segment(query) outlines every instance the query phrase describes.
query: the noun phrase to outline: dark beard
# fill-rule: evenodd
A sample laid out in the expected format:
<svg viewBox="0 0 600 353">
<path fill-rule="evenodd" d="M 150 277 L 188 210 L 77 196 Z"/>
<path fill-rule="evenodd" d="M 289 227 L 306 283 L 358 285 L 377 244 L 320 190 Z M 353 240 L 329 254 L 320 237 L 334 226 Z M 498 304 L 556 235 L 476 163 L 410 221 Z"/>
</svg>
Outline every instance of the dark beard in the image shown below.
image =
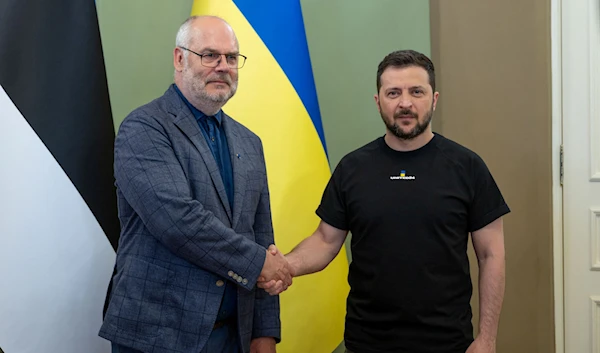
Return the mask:
<svg viewBox="0 0 600 353">
<path fill-rule="evenodd" d="M 401 111 L 394 115 L 393 124 L 382 112 L 380 114 L 388 130 L 397 137 L 403 140 L 411 140 L 425 132 L 427 128 L 431 122 L 433 113 L 433 108 L 427 112 L 422 123 L 418 119 L 415 114 L 410 111 Z M 402 115 L 413 115 L 417 121 L 417 123 L 415 127 L 407 133 L 403 132 L 399 125 L 395 121 L 396 118 Z"/>
</svg>

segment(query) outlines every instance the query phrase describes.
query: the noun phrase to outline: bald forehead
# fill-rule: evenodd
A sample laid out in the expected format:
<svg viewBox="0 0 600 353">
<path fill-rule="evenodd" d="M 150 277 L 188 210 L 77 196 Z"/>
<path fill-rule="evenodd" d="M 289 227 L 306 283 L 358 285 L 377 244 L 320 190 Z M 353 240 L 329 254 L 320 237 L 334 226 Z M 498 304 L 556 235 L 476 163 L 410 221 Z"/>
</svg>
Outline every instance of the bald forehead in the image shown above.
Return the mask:
<svg viewBox="0 0 600 353">
<path fill-rule="evenodd" d="M 239 49 L 238 41 L 232 28 L 227 22 L 220 18 L 209 16 L 204 16 L 195 19 L 192 23 L 192 30 L 191 43 L 194 48 L 198 50 L 211 49 L 225 53 L 233 52 L 237 52 Z"/>
</svg>

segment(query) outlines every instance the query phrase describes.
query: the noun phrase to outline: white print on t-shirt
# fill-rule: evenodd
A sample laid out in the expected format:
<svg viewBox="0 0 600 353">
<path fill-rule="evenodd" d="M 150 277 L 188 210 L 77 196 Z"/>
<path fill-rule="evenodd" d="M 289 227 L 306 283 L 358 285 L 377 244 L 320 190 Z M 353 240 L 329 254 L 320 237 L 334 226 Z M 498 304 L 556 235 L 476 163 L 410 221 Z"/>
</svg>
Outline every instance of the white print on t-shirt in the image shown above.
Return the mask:
<svg viewBox="0 0 600 353">
<path fill-rule="evenodd" d="M 415 176 L 406 175 L 406 171 L 405 170 L 401 170 L 400 175 L 396 175 L 390 176 L 390 179 L 393 180 L 414 180 L 416 179 Z"/>
</svg>

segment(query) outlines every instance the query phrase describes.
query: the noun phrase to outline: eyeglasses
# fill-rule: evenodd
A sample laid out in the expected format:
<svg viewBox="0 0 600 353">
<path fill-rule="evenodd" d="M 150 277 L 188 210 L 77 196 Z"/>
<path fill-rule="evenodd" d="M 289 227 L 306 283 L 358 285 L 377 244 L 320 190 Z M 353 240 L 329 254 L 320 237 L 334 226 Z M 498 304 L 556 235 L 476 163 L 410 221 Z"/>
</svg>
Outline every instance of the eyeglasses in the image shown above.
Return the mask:
<svg viewBox="0 0 600 353">
<path fill-rule="evenodd" d="M 215 68 L 220 64 L 221 60 L 221 56 L 225 56 L 225 61 L 229 68 L 238 69 L 243 67 L 247 58 L 246 56 L 239 54 L 228 54 L 210 53 L 200 54 L 185 47 L 179 46 L 179 48 L 190 52 L 200 57 L 201 59 L 201 64 L 206 67 Z"/>
</svg>

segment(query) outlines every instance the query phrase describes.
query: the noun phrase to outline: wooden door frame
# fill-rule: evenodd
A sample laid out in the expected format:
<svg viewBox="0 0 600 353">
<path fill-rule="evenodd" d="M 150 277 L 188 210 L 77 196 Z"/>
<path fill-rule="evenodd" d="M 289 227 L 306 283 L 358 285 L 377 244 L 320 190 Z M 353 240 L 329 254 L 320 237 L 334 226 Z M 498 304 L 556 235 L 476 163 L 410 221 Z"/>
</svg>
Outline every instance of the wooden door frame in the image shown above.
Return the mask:
<svg viewBox="0 0 600 353">
<path fill-rule="evenodd" d="M 561 166 L 563 135 L 562 122 L 563 111 L 562 48 L 562 0 L 551 0 L 551 6 L 551 29 L 551 79 L 552 91 L 551 95 L 552 109 L 552 173 L 553 227 L 553 259 L 554 295 L 555 353 L 565 353 L 564 285 L 564 240 L 563 217 L 563 195 Z"/>
</svg>

